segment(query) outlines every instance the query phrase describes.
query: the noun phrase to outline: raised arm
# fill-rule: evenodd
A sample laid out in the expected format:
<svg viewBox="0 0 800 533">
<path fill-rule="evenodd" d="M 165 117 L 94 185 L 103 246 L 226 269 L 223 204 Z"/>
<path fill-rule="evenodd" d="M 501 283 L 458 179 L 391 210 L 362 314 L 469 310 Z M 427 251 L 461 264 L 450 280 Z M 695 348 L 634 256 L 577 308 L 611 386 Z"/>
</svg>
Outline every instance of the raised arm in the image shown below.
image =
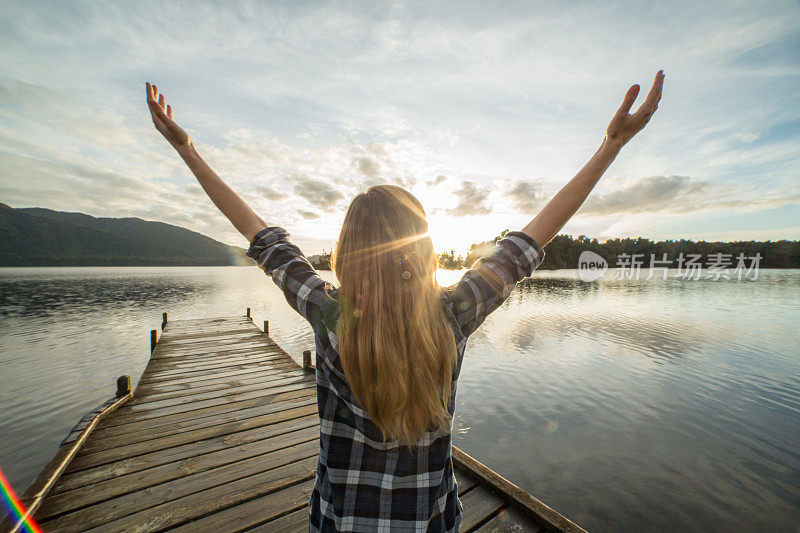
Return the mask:
<svg viewBox="0 0 800 533">
<path fill-rule="evenodd" d="M 550 241 L 583 204 L 591 191 L 626 143 L 645 126 L 657 108 L 661 95 L 664 77 L 663 71 L 659 71 L 656 75 L 651 89 L 645 101 L 634 114 L 628 114 L 639 92 L 639 85 L 633 85 L 627 92 L 620 107 L 610 122 L 600 147 L 582 169 L 557 193 L 522 231 L 531 237 L 538 243 L 543 246 Z"/>
<path fill-rule="evenodd" d="M 161 133 L 184 160 L 212 201 L 246 239 L 251 242 L 258 232 L 267 227 L 263 220 L 217 175 L 200 156 L 194 144 L 188 135 L 173 119 L 172 109 L 170 105 L 165 105 L 165 98 L 163 94 L 159 94 L 156 86 L 146 82 L 147 101 L 155 127 Z"/>
</svg>

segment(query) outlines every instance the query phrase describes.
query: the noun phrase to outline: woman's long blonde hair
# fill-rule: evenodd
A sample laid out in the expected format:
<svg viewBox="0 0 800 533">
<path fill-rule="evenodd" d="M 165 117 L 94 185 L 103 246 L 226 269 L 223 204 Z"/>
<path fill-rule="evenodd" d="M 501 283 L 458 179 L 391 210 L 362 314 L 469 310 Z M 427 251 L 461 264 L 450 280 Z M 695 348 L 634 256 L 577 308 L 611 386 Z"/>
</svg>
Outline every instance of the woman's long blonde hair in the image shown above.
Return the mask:
<svg viewBox="0 0 800 533">
<path fill-rule="evenodd" d="M 354 198 L 347 212 L 331 263 L 339 281 L 340 316 L 337 326 L 338 347 L 343 368 L 355 396 L 383 434 L 384 440 L 396 439 L 412 448 L 426 432 L 450 427 L 451 417 L 448 407 L 451 399 L 452 373 L 457 358 L 454 334 L 441 306 L 440 289 L 435 276 L 439 264 L 428 231 L 426 215 L 420 202 L 408 191 L 393 185 L 372 186 Z"/>
</svg>

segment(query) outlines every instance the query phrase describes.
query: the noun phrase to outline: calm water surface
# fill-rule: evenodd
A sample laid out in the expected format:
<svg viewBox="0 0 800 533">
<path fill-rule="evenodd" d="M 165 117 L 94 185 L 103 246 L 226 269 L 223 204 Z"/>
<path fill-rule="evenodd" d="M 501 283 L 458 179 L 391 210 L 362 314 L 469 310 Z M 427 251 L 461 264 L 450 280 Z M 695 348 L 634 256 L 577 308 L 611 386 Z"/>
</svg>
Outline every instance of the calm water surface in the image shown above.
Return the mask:
<svg viewBox="0 0 800 533">
<path fill-rule="evenodd" d="M 800 271 L 761 271 L 756 281 L 717 281 L 681 280 L 619 281 L 611 270 L 605 280 L 584 284 L 573 271 L 540 272 L 519 285 L 511 297 L 470 339 L 459 384 L 455 444 L 591 531 L 798 531 L 800 513 Z M 292 312 L 273 283 L 254 267 L 212 268 L 60 268 L 0 269 L 0 466 L 20 493 L 56 451 L 61 440 L 82 415 L 113 395 L 118 374 L 140 375 L 149 357 L 149 330 L 159 326 L 163 310 L 173 319 L 242 315 L 251 306 L 257 325 L 269 318 L 271 336 L 295 358 L 314 345 L 310 327 Z M 456 282 L 460 272 L 441 272 L 442 284 Z"/>
</svg>

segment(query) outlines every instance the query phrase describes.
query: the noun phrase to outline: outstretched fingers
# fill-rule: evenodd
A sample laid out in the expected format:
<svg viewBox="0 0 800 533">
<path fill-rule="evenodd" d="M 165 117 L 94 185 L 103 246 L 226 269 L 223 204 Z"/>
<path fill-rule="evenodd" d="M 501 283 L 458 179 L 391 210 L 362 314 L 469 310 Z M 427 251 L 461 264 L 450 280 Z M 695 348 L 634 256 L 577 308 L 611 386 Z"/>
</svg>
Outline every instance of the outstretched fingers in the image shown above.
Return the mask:
<svg viewBox="0 0 800 533">
<path fill-rule="evenodd" d="M 640 87 L 637 83 L 629 88 L 617 113 L 618 116 L 624 116 L 628 114 L 632 106 L 638 95 Z"/>
<path fill-rule="evenodd" d="M 636 115 L 649 118 L 656 110 L 661 97 L 661 95 L 663 86 L 664 74 L 662 69 L 656 75 L 652 86 L 645 100 L 636 112 Z"/>
<path fill-rule="evenodd" d="M 159 94 L 157 86 L 146 82 L 147 101 L 154 120 L 159 120 L 163 122 L 168 122 L 164 119 L 171 119 L 171 111 L 168 106 L 165 106 L 165 98 L 163 94 Z"/>
</svg>

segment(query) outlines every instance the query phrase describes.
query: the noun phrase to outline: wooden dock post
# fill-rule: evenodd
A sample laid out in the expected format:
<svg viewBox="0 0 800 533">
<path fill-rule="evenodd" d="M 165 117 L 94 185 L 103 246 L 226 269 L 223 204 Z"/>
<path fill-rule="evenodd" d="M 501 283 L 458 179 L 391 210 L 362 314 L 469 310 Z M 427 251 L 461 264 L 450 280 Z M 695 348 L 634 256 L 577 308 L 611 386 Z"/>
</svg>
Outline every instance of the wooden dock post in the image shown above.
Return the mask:
<svg viewBox="0 0 800 533">
<path fill-rule="evenodd" d="M 311 351 L 306 349 L 303 353 L 303 368 L 307 370 L 313 369 L 312 368 L 311 355 Z"/>
<path fill-rule="evenodd" d="M 269 324 L 268 320 L 265 320 L 264 322 L 264 326 L 263 330 L 266 335 L 269 335 Z"/>
<path fill-rule="evenodd" d="M 162 331 L 163 331 L 167 324 L 168 320 L 168 313 L 166 312 L 165 311 L 162 315 L 162 322 L 161 327 Z"/>
<path fill-rule="evenodd" d="M 251 313 L 251 309 L 249 306 L 246 310 L 246 316 L 247 318 L 252 320 Z"/>
<path fill-rule="evenodd" d="M 117 386 L 116 397 L 118 398 L 127 395 L 131 393 L 131 379 L 129 375 L 121 375 L 117 380 Z"/>
<path fill-rule="evenodd" d="M 157 330 L 153 329 L 154 330 L 151 330 L 150 334 L 151 354 L 155 349 L 157 341 Z"/>
</svg>

